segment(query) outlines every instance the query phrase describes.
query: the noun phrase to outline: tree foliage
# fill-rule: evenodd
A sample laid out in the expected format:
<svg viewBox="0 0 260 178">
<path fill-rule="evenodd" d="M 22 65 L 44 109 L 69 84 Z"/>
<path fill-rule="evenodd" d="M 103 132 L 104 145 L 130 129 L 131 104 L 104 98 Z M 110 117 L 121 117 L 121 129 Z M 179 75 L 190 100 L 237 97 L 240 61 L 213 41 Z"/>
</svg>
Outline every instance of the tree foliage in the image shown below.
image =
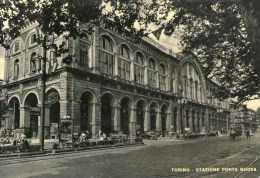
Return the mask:
<svg viewBox="0 0 260 178">
<path fill-rule="evenodd" d="M 259 78 L 255 69 L 254 58 L 255 50 L 248 39 L 239 2 L 207 1 L 171 0 L 68 0 L 51 0 L 47 1 L 39 0 L 3 0 L 0 4 L 0 44 L 7 48 L 9 47 L 9 40 L 18 37 L 20 30 L 26 26 L 29 22 L 38 22 L 43 35 L 39 36 L 38 43 L 43 44 L 44 35 L 62 35 L 66 38 L 76 38 L 80 36 L 79 22 L 86 24 L 92 24 L 98 25 L 105 19 L 109 19 L 119 32 L 124 32 L 139 39 L 153 31 L 152 27 L 163 29 L 165 34 L 169 36 L 178 32 L 182 47 L 184 52 L 189 53 L 193 53 L 198 57 L 206 76 L 222 86 L 222 89 L 215 93 L 218 97 L 238 97 L 239 101 L 246 100 L 253 96 L 258 96 L 259 86 L 258 80 Z M 52 45 L 43 47 L 50 48 L 55 48 L 57 55 L 68 52 L 64 45 L 58 46 Z M 68 56 L 63 62 L 70 63 L 73 56 Z M 89 25 L 89 33 L 93 32 L 92 26 Z M 3 23 L 9 23 L 6 29 Z"/>
<path fill-rule="evenodd" d="M 255 98 L 259 98 L 259 75 L 256 69 L 255 56 L 257 52 L 258 48 L 254 47 L 248 35 L 248 27 L 245 23 L 245 15 L 240 7 L 244 5 L 245 1 L 210 1 L 162 0 L 150 0 L 143 4 L 139 2 L 138 6 L 132 5 L 114 5 L 113 12 L 117 11 L 118 13 L 112 13 L 111 17 L 116 17 L 116 21 L 119 26 L 124 28 L 134 23 L 138 25 L 138 35 L 145 35 L 151 32 L 149 26 L 154 25 L 161 30 L 163 29 L 165 34 L 169 36 L 178 34 L 182 47 L 183 53 L 194 53 L 201 63 L 205 75 L 210 79 L 222 87 L 214 93 L 214 97 L 225 98 L 232 97 L 241 102 Z M 117 14 L 121 14 L 123 18 L 119 18 Z M 129 7 L 131 10 L 134 6 L 135 11 L 130 11 Z M 121 1 L 127 3 L 130 1 Z M 129 12 L 131 12 L 129 17 Z"/>
</svg>

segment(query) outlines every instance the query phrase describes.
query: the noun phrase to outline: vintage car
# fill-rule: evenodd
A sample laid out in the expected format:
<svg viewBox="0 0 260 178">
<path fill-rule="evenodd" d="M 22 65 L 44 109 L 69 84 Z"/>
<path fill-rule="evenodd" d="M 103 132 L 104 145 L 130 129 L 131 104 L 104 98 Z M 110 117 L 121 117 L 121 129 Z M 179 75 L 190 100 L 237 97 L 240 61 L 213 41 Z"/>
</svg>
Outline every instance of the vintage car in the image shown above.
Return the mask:
<svg viewBox="0 0 260 178">
<path fill-rule="evenodd" d="M 147 131 L 142 134 L 142 138 L 145 139 L 157 140 L 157 139 L 161 134 L 160 135 L 159 131 L 155 130 L 150 130 L 152 131 Z"/>
</svg>

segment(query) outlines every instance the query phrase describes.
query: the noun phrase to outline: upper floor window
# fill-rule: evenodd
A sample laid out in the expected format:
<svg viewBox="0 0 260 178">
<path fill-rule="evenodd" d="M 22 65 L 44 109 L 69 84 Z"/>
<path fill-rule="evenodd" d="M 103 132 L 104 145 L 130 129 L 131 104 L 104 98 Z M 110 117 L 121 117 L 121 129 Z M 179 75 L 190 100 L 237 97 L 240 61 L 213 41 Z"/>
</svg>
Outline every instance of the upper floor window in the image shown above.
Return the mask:
<svg viewBox="0 0 260 178">
<path fill-rule="evenodd" d="M 14 78 L 18 78 L 19 74 L 19 59 L 16 59 L 14 62 Z"/>
<path fill-rule="evenodd" d="M 101 39 L 101 45 L 100 45 L 102 49 L 104 49 L 108 51 L 113 52 L 113 48 L 112 44 L 111 39 L 110 39 L 107 37 L 103 36 Z"/>
<path fill-rule="evenodd" d="M 37 37 L 35 33 L 31 35 L 30 38 L 30 46 L 33 45 L 35 45 L 37 41 Z"/>
<path fill-rule="evenodd" d="M 112 75 L 114 74 L 114 57 L 112 41 L 109 37 L 105 36 L 102 36 L 100 39 L 100 45 L 99 56 L 100 70 L 103 74 L 104 73 Z"/>
<path fill-rule="evenodd" d="M 166 68 L 164 64 L 160 64 L 159 69 L 159 85 L 161 90 L 166 90 Z"/>
<path fill-rule="evenodd" d="M 155 63 L 154 59 L 151 58 L 149 61 L 149 69 L 154 70 L 155 70 Z"/>
<path fill-rule="evenodd" d="M 183 87 L 184 93 L 184 97 L 186 97 L 187 99 L 188 95 L 188 90 L 187 92 L 188 88 L 187 76 L 185 76 L 183 77 L 184 83 L 183 81 L 184 85 Z"/>
<path fill-rule="evenodd" d="M 87 65 L 89 56 L 88 51 L 88 46 L 85 44 L 81 43 L 80 45 L 79 60 L 79 64 L 86 65 Z"/>
<path fill-rule="evenodd" d="M 138 52 L 139 53 L 136 53 L 134 61 L 135 62 L 134 71 L 134 81 L 140 84 L 143 84 L 144 82 L 144 58 L 142 54 Z"/>
<path fill-rule="evenodd" d="M 34 51 L 31 55 L 30 60 L 30 71 L 31 73 L 35 73 L 36 71 L 37 56 L 35 52 Z"/>
<path fill-rule="evenodd" d="M 195 100 L 198 101 L 199 99 L 198 95 L 199 91 L 198 85 L 198 81 L 195 81 Z"/>
<path fill-rule="evenodd" d="M 124 78 L 122 79 L 130 80 L 130 61 L 129 48 L 125 45 L 121 45 L 119 49 L 120 51 L 119 50 L 118 66 L 118 73 L 119 77 Z"/>
<path fill-rule="evenodd" d="M 157 78 L 156 67 L 155 67 L 156 65 L 155 60 L 152 58 L 149 59 L 148 78 L 148 82 L 149 86 L 154 87 L 158 86 L 157 85 Z"/>
<path fill-rule="evenodd" d="M 20 41 L 16 41 L 14 44 L 13 49 L 13 53 L 16 53 L 20 51 Z"/>
<path fill-rule="evenodd" d="M 189 87 L 190 85 L 190 99 L 194 99 L 193 96 L 193 79 L 191 77 L 189 85 L 190 83 Z"/>
</svg>

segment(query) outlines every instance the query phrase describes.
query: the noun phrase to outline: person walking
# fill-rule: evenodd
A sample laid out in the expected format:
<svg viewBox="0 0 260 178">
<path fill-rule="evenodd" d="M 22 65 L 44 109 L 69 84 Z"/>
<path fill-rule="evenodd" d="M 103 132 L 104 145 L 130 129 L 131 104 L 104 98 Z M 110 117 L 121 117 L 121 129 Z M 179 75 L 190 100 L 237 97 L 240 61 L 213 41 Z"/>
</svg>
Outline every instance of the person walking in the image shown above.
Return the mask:
<svg viewBox="0 0 260 178">
<path fill-rule="evenodd" d="M 250 141 L 250 130 L 247 130 L 246 133 L 247 140 L 248 138 Z"/>
</svg>

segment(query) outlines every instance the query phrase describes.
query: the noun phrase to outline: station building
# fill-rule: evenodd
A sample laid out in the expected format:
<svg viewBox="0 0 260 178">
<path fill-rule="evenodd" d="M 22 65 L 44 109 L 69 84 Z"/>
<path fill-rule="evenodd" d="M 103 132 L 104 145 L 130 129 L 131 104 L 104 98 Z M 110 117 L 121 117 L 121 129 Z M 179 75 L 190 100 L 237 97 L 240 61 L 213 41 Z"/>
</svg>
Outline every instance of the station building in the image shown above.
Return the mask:
<svg viewBox="0 0 260 178">
<path fill-rule="evenodd" d="M 68 118 L 73 121 L 73 133 L 88 130 L 93 137 L 100 130 L 108 135 L 115 132 L 119 132 L 134 136 L 137 130 L 144 131 L 156 130 L 165 136 L 169 131 L 182 133 L 186 131 L 195 133 L 212 130 L 228 129 L 230 124 L 229 100 L 221 100 L 213 97 L 214 91 L 218 90 L 218 86 L 205 77 L 196 56 L 181 53 L 177 54 L 163 46 L 159 42 L 146 37 L 138 43 L 134 43 L 124 34 L 119 34 L 115 29 L 103 26 L 96 27 L 93 34 L 74 40 L 70 39 L 66 40 L 58 37 L 52 39 L 56 44 L 66 43 L 70 54 L 75 56 L 70 66 L 62 63 L 62 58 L 66 56 L 55 57 L 52 50 L 47 50 L 47 77 L 45 94 L 46 98 L 45 107 L 45 138 L 56 138 L 61 119 Z M 11 48 L 5 52 L 5 75 L 2 90 L 8 104 L 9 110 L 5 126 L 9 132 L 19 131 L 25 133 L 28 138 L 39 135 L 40 116 L 30 114 L 30 108 L 39 107 L 43 104 L 40 99 L 42 61 L 40 57 L 44 51 L 36 42 L 36 35 L 42 32 L 37 31 L 37 24 L 31 24 L 21 31 L 21 36 L 10 42 Z M 85 33 L 85 27 L 82 25 L 82 33 Z"/>
</svg>

